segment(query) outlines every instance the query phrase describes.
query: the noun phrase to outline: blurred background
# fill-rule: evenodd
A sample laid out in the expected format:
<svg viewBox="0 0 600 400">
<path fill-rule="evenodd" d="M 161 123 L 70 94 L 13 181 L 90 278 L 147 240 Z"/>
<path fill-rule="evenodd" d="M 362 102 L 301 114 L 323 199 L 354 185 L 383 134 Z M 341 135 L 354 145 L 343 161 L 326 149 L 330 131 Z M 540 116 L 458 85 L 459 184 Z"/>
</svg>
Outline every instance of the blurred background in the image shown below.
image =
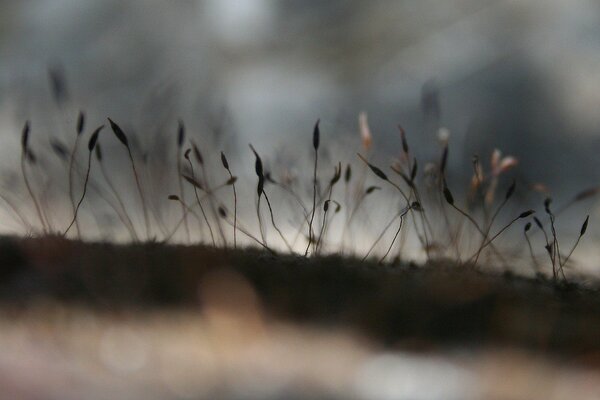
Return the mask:
<svg viewBox="0 0 600 400">
<path fill-rule="evenodd" d="M 90 126 L 101 122 L 108 115 L 139 132 L 150 147 L 158 131 L 173 130 L 180 116 L 198 135 L 223 134 L 220 146 L 249 156 L 245 143 L 252 141 L 267 154 L 300 144 L 308 149 L 312 126 L 317 117 L 322 119 L 323 135 L 331 143 L 358 143 L 357 114 L 362 111 L 368 112 L 376 153 L 389 156 L 400 150 L 396 124 L 404 126 L 417 153 L 432 158 L 438 125 L 450 129 L 453 151 L 451 160 L 469 171 L 471 154 L 488 157 L 494 146 L 521 159 L 520 171 L 528 180 L 562 188 L 593 183 L 597 179 L 600 120 L 600 3 L 583 0 L 544 0 L 354 1 L 182 0 L 176 1 L 0 0 L 0 130 L 3 138 L 17 138 L 24 120 L 30 118 L 41 135 L 54 133 L 74 125 L 77 109 L 87 110 Z M 58 99 L 52 98 L 50 73 L 62 82 Z"/>
<path fill-rule="evenodd" d="M 310 150 L 310 137 L 314 121 L 321 118 L 323 141 L 333 154 L 326 161 L 355 161 L 354 152 L 360 148 L 358 113 L 366 111 L 373 136 L 373 158 L 386 163 L 401 151 L 397 123 L 406 129 L 413 150 L 423 163 L 439 157 L 438 130 L 442 127 L 449 131 L 451 147 L 450 168 L 455 175 L 470 178 L 472 155 L 480 155 L 485 168 L 494 147 L 519 159 L 518 180 L 528 185 L 543 183 L 555 198 L 568 197 L 598 181 L 600 136 L 600 4 L 592 1 L 529 0 L 369 1 L 282 1 L 255 0 L 157 1 L 26 0 L 0 2 L 0 137 L 4 138 L 2 167 L 5 171 L 17 165 L 20 129 L 26 119 L 32 120 L 33 140 L 45 146 L 53 136 L 72 143 L 77 111 L 86 110 L 88 130 L 112 117 L 134 135 L 142 152 L 164 152 L 180 118 L 185 121 L 190 135 L 206 146 L 227 152 L 241 175 L 253 161 L 246 144 L 252 141 L 267 160 L 301 169 Z M 111 155 L 118 144 L 114 140 L 101 141 Z M 4 186 L 10 188 L 17 177 L 3 176 Z"/>
</svg>

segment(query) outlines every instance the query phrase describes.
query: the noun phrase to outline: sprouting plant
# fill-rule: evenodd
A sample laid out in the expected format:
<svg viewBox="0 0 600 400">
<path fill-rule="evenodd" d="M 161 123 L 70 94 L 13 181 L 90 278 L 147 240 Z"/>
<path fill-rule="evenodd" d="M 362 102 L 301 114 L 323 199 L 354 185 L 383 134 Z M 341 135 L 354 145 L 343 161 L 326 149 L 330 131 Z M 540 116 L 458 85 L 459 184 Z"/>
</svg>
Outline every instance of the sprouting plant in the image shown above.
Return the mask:
<svg viewBox="0 0 600 400">
<path fill-rule="evenodd" d="M 523 252 L 502 247 L 501 236 L 520 220 L 532 217 L 524 226 L 523 232 L 535 272 L 545 271 L 542 259 L 536 258 L 534 230 L 543 232 L 544 248 L 550 258 L 553 281 L 566 280 L 566 270 L 588 227 L 589 217 L 585 219 L 578 236 L 566 255 L 562 254 L 558 236 L 557 215 L 575 204 L 600 193 L 600 188 L 595 186 L 578 193 L 560 208 L 552 209 L 550 197 L 543 202 L 548 221 L 543 222 L 530 210 L 524 211 L 501 226 L 496 226 L 517 191 L 514 179 L 503 196 L 497 196 L 501 175 L 518 163 L 515 157 L 503 157 L 496 149 L 492 154 L 489 171 L 485 171 L 477 156 L 472 158 L 473 176 L 465 193 L 465 206 L 459 205 L 447 183 L 449 149 L 447 135 L 442 139 L 441 153 L 435 162 L 420 163 L 408 143 L 405 131 L 399 126 L 401 150 L 389 166 L 397 178 L 390 176 L 374 163 L 369 155 L 373 139 L 366 114 L 361 112 L 358 125 L 362 150 L 357 155 L 364 167 L 357 170 L 343 158 L 333 166 L 333 175 L 330 179 L 319 178 L 318 167 L 329 159 L 328 150 L 321 146 L 319 120 L 314 125 L 312 141 L 313 162 L 311 187 L 304 196 L 297 185 L 301 176 L 292 168 L 266 170 L 260 155 L 251 144 L 257 181 L 255 202 L 259 233 L 244 224 L 244 197 L 237 197 L 243 190 L 243 180 L 233 174 L 228 157 L 221 151 L 219 160 L 229 176 L 224 183 L 210 184 L 210 162 L 206 162 L 192 139 L 187 150 L 184 124 L 180 120 L 176 133 L 177 150 L 170 158 L 177 157 L 177 180 L 160 181 L 155 175 L 139 176 L 138 159 L 133 157 L 135 145 L 115 122 L 109 119 L 114 135 L 126 148 L 144 216 L 146 239 L 150 239 L 152 222 L 157 222 L 159 239 L 167 241 L 185 229 L 184 239 L 192 242 L 192 227 L 199 226 L 199 242 L 207 241 L 206 228 L 209 233 L 211 246 L 240 247 L 243 237 L 274 253 L 267 241 L 270 224 L 289 252 L 315 256 L 337 249 L 343 251 L 360 240 L 366 240 L 368 248 L 362 258 L 376 257 L 380 264 L 404 255 L 404 247 L 418 238 L 420 254 L 428 260 L 439 255 L 444 257 L 456 255 L 457 264 L 475 268 L 488 253 L 504 264 Z M 77 162 L 79 143 L 83 137 L 86 116 L 80 112 L 77 123 L 75 143 L 72 149 L 53 136 L 49 141 L 49 149 L 68 167 L 69 193 L 72 211 L 67 228 L 61 233 L 66 236 L 77 227 L 77 237 L 82 238 L 79 229 L 84 209 L 99 217 L 98 207 L 82 207 L 84 201 L 95 193 L 112 208 L 135 242 L 140 239 L 123 200 L 122 189 L 110 179 L 98 140 L 101 127 L 93 132 L 88 142 L 87 169 Z M 52 224 L 47 209 L 53 192 L 48 190 L 51 180 L 43 166 L 44 159 L 37 160 L 29 144 L 30 126 L 26 123 L 21 136 L 21 172 L 43 232 L 50 233 Z M 159 220 L 160 201 L 166 201 L 163 196 L 145 197 L 150 190 L 142 184 L 152 185 L 158 182 L 164 185 L 171 201 L 178 201 L 181 212 L 170 226 Z M 385 197 L 372 195 L 382 188 L 367 182 L 369 172 L 392 187 L 394 192 L 392 211 L 384 222 L 371 220 L 374 210 L 387 210 L 380 203 Z M 33 226 L 10 196 L 1 195 L 0 199 L 27 231 L 34 232 Z M 104 180 L 100 184 L 91 173 L 93 152 Z M 233 205 L 218 191 L 230 186 L 233 194 Z M 283 220 L 292 228 L 291 234 L 280 229 Z M 46 185 L 36 188 L 31 172 Z M 186 202 L 186 193 L 192 190 L 196 201 Z M 281 203 L 277 203 L 276 193 L 284 196 Z M 82 193 L 78 194 L 79 181 L 83 181 Z M 283 206 L 289 206 L 287 215 L 282 213 Z M 262 221 L 267 210 L 269 222 Z M 141 163 L 149 156 L 142 152 Z M 299 244 L 306 236 L 308 244 Z"/>
</svg>

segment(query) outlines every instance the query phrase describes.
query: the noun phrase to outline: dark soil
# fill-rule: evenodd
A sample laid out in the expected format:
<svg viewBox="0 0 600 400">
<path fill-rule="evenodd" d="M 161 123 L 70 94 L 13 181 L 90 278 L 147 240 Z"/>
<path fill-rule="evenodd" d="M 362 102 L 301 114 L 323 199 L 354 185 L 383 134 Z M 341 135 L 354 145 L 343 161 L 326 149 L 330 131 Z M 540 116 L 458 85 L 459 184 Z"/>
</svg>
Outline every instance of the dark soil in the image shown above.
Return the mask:
<svg viewBox="0 0 600 400">
<path fill-rule="evenodd" d="M 136 245 L 90 244 L 51 237 L 23 239 L 5 237 L 0 240 L 0 301 L 11 307 L 27 306 L 30 302 L 48 299 L 87 306 L 98 310 L 201 307 L 201 283 L 209 273 L 221 270 L 237 272 L 253 287 L 268 315 L 274 318 L 320 326 L 348 327 L 386 345 L 425 350 L 449 346 L 511 346 L 577 360 L 600 358 L 600 293 L 594 288 L 560 284 L 540 279 L 532 279 L 470 270 L 441 261 L 424 266 L 406 265 L 383 266 L 335 256 L 308 258 L 286 255 L 272 255 L 256 249 L 225 250 L 199 246 L 179 246 L 154 243 Z"/>
</svg>

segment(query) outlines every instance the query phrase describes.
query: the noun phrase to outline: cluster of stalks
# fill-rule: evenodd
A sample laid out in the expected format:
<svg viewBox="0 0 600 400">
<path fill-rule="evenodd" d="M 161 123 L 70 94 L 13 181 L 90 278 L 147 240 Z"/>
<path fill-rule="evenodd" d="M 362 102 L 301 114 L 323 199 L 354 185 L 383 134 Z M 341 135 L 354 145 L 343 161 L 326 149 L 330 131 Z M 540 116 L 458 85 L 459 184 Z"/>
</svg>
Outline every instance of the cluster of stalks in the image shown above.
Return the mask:
<svg viewBox="0 0 600 400">
<path fill-rule="evenodd" d="M 170 241 L 182 230 L 186 242 L 191 244 L 194 220 L 201 236 L 198 241 L 222 247 L 239 247 L 238 234 L 275 254 L 274 244 L 283 245 L 288 252 L 297 252 L 307 257 L 336 249 L 343 253 L 352 242 L 352 230 L 357 223 L 364 227 L 369 223 L 368 213 L 373 209 L 369 198 L 390 189 L 395 205 L 372 238 L 365 236 L 363 261 L 378 252 L 378 262 L 383 263 L 395 253 L 394 261 L 403 256 L 411 232 L 418 241 L 418 249 L 427 260 L 433 257 L 455 258 L 457 265 L 477 268 L 482 258 L 507 265 L 506 252 L 499 248 L 499 238 L 519 221 L 524 220 L 524 234 L 535 273 L 550 273 L 554 281 L 567 280 L 565 270 L 588 227 L 589 216 L 585 218 L 578 237 L 568 252 L 562 251 L 557 235 L 556 216 L 574 204 L 595 195 L 600 189 L 594 188 L 583 191 L 557 211 L 553 211 L 550 197 L 543 202 L 546 223 L 532 209 L 518 212 L 508 211 L 518 187 L 514 179 L 502 197 L 497 195 L 505 174 L 518 164 L 514 157 L 502 157 L 499 151 L 493 151 L 487 174 L 478 156 L 473 158 L 473 174 L 464 205 L 459 205 L 449 185 L 448 169 L 449 149 L 447 138 L 442 138 L 439 159 L 420 169 L 416 154 L 412 152 L 404 129 L 399 126 L 400 156 L 388 166 L 394 175 L 390 176 L 371 159 L 372 136 L 364 113 L 359 118 L 362 151 L 357 154 L 358 168 L 352 161 L 333 165 L 333 174 L 326 180 L 320 179 L 319 160 L 321 134 L 319 120 L 315 123 L 312 135 L 313 168 L 309 194 L 311 201 L 307 204 L 296 180 L 288 174 L 276 177 L 266 169 L 263 160 L 254 146 L 250 144 L 256 174 L 255 209 L 258 233 L 239 216 L 237 179 L 224 152 L 220 152 L 220 161 L 228 177 L 221 185 L 211 182 L 208 163 L 196 143 L 187 137 L 184 122 L 178 121 L 175 142 L 177 192 L 166 197 L 178 205 L 180 215 L 172 226 L 166 226 L 155 207 L 150 207 L 143 172 L 145 159 L 135 152 L 129 137 L 120 125 L 108 117 L 108 122 L 114 137 L 124 148 L 129 170 L 122 173 L 134 184 L 137 192 L 135 204 L 127 205 L 104 160 L 99 140 L 104 124 L 93 130 L 88 139 L 85 166 L 78 162 L 79 143 L 85 136 L 85 114 L 80 112 L 77 119 L 76 134 L 71 149 L 58 139 L 51 139 L 50 148 L 65 164 L 71 213 L 68 224 L 61 228 L 53 224 L 32 175 L 37 159 L 30 142 L 31 130 L 29 121 L 23 128 L 21 140 L 21 174 L 38 222 L 29 221 L 26 213 L 9 196 L 0 196 L 28 232 L 82 236 L 81 212 L 88 192 L 92 191 L 112 209 L 133 241 L 156 240 Z M 535 232 L 543 234 L 543 247 L 551 264 L 546 272 L 536 253 Z M 270 197 L 275 191 L 293 205 L 284 209 Z M 136 225 L 133 212 L 141 209 L 144 236 Z M 284 211 L 292 223 L 284 229 L 280 221 Z M 218 192 L 224 188 L 231 188 L 226 203 Z M 381 186 L 367 183 L 373 179 L 381 181 Z M 276 239 L 268 237 L 271 228 L 277 235 Z M 97 165 L 92 172 L 94 153 Z"/>
</svg>

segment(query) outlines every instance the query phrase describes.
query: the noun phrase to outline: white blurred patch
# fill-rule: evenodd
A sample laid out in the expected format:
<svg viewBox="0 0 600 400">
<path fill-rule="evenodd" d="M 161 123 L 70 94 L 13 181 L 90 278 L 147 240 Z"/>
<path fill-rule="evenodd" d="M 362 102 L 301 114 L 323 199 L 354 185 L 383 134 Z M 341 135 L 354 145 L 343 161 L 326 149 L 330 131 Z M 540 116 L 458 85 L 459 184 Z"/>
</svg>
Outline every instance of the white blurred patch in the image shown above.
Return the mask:
<svg viewBox="0 0 600 400">
<path fill-rule="evenodd" d="M 232 0 L 211 0 L 206 2 L 205 11 L 217 37 L 223 41 L 225 45 L 238 46 L 247 45 L 261 42 L 269 31 L 269 27 L 272 25 L 273 13 L 273 8 L 271 3 L 265 0 L 246 0 L 242 1 Z"/>
<path fill-rule="evenodd" d="M 366 362 L 359 371 L 356 382 L 356 390 L 359 397 L 377 400 L 396 400 L 401 399 L 424 400 L 442 400 L 479 398 L 474 390 L 477 386 L 471 373 L 459 367 L 441 359 L 402 355 L 388 354 L 376 355 Z"/>
</svg>

